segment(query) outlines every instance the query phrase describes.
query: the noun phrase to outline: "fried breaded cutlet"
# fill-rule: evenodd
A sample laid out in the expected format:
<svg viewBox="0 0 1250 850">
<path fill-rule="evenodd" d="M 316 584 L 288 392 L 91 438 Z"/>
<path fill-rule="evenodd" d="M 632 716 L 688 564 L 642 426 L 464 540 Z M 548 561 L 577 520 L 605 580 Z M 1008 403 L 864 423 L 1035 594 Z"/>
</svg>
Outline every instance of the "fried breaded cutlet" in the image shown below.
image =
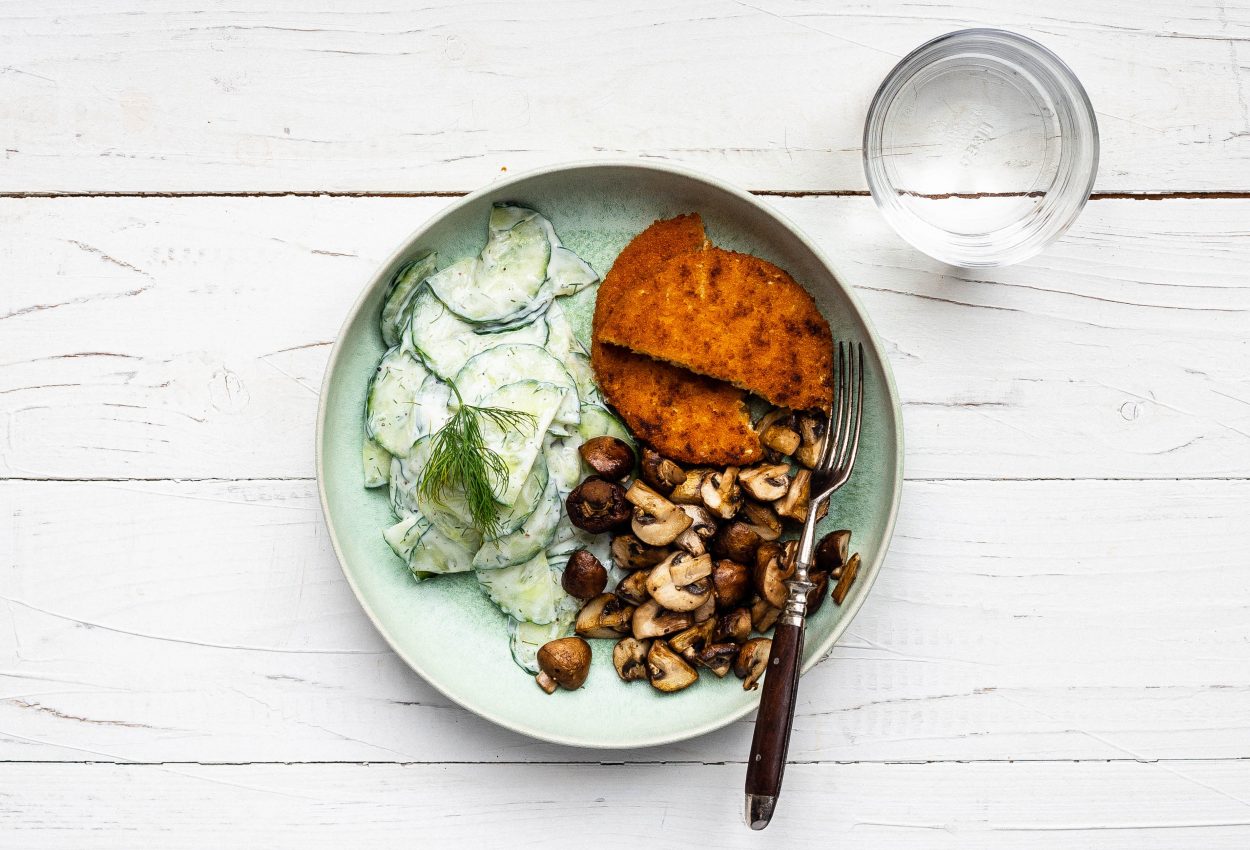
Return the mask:
<svg viewBox="0 0 1250 850">
<path fill-rule="evenodd" d="M 780 268 L 760 258 L 712 247 L 677 254 L 635 276 L 635 284 L 595 311 L 594 338 L 731 384 L 761 396 L 773 404 L 796 409 L 827 408 L 832 400 L 832 338 L 829 326 L 807 291 Z"/>
<path fill-rule="evenodd" d="M 621 252 L 598 289 L 591 354 L 593 368 L 606 400 L 617 410 L 633 433 L 666 456 L 686 463 L 727 465 L 751 463 L 763 456 L 758 436 L 752 429 L 743 391 L 721 381 L 693 374 L 681 368 L 600 341 L 598 326 L 611 305 L 648 283 L 656 268 L 678 255 L 704 249 L 706 240 L 701 218 L 695 214 L 655 222 L 631 241 Z"/>
<path fill-rule="evenodd" d="M 592 363 L 604 396 L 619 412 L 633 434 L 669 458 L 691 464 L 724 466 L 749 464 L 761 459 L 763 454 L 758 435 L 753 430 L 745 404 L 745 393 L 733 386 L 607 343 L 595 342 L 592 347 Z"/>
</svg>

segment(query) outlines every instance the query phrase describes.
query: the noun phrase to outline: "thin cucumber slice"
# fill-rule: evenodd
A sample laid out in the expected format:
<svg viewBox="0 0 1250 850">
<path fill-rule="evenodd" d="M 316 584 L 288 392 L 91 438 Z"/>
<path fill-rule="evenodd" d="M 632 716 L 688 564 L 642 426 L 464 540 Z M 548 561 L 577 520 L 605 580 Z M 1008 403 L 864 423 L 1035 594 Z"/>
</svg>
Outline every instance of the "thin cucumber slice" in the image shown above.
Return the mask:
<svg viewBox="0 0 1250 850">
<path fill-rule="evenodd" d="M 416 578 L 422 579 L 433 575 L 467 571 L 471 569 L 472 553 L 449 540 L 421 514 L 412 514 L 383 532 L 383 537 L 391 548 L 407 565 Z"/>
<path fill-rule="evenodd" d="M 577 351 L 573 351 L 563 360 L 563 364 L 576 383 L 578 396 L 582 404 L 602 405 L 602 397 L 595 380 L 590 358 L 584 353 Z"/>
<path fill-rule="evenodd" d="M 547 278 L 544 284 L 544 294 L 548 292 L 552 298 L 573 295 L 599 280 L 598 274 L 583 260 L 572 251 L 561 246 L 553 247 L 548 265 Z"/>
<path fill-rule="evenodd" d="M 493 333 L 476 331 L 476 326 L 459 318 L 446 307 L 429 287 L 422 287 L 413 297 L 408 332 L 409 344 L 434 373 L 445 379 L 453 378 L 469 359 L 485 350 L 500 345 L 519 343 L 545 346 L 548 338 L 547 322 L 539 315 L 530 323 L 512 330 Z"/>
<path fill-rule="evenodd" d="M 551 246 L 551 255 L 548 263 L 547 276 L 540 296 L 549 299 L 575 294 L 590 285 L 598 281 L 599 277 L 592 267 L 571 250 L 563 246 L 550 221 L 544 217 L 538 216 L 537 220 L 543 229 Z"/>
<path fill-rule="evenodd" d="M 528 417 L 528 421 L 517 423 L 516 427 L 502 427 L 486 417 L 479 417 L 479 425 L 485 447 L 498 455 L 507 469 L 507 476 L 495 485 L 495 499 L 503 505 L 513 505 L 541 449 L 544 435 L 568 390 L 564 387 L 532 380 L 526 380 L 504 386 L 485 396 L 478 406 L 514 411 Z"/>
<path fill-rule="evenodd" d="M 578 449 L 583 441 L 578 435 L 562 436 L 548 433 L 543 440 L 543 456 L 548 469 L 557 482 L 557 489 L 563 499 L 583 480 L 585 470 Z"/>
<path fill-rule="evenodd" d="M 525 380 L 532 380 L 567 388 L 568 392 L 561 401 L 555 413 L 554 421 L 574 428 L 580 421 L 580 411 L 576 391 L 576 384 L 562 364 L 539 346 L 512 344 L 491 348 L 470 359 L 456 376 L 455 383 L 465 403 L 478 404 L 490 393 L 503 386 Z"/>
<path fill-rule="evenodd" d="M 420 513 L 417 497 L 420 469 L 415 466 L 408 457 L 392 457 L 389 473 L 389 498 L 391 509 L 396 516 L 401 518 Z"/>
<path fill-rule="evenodd" d="M 529 208 L 514 204 L 496 203 L 492 207 L 488 222 L 488 232 L 492 234 L 506 232 L 522 222 L 532 220 L 540 216 L 537 212 Z"/>
<path fill-rule="evenodd" d="M 562 569 L 567 559 L 575 550 L 585 548 L 597 556 L 607 566 L 609 562 L 611 534 L 593 534 L 574 526 L 566 515 L 562 515 L 552 539 L 545 550 L 552 565 Z"/>
<path fill-rule="evenodd" d="M 504 330 L 520 326 L 532 321 L 535 316 L 547 310 L 550 315 L 550 305 L 557 303 L 558 298 L 578 293 L 599 280 L 591 268 L 568 249 L 556 247 L 553 251 L 547 279 L 529 304 L 509 315 L 481 325 L 498 330 Z M 549 271 L 554 267 L 556 272 Z"/>
<path fill-rule="evenodd" d="M 545 347 L 550 354 L 563 363 L 569 355 L 575 352 L 587 353 L 578 339 L 560 301 L 555 299 L 548 308 L 545 317 L 548 328 L 548 336 Z"/>
<path fill-rule="evenodd" d="M 472 552 L 443 535 L 433 524 L 422 534 L 418 544 L 412 551 L 408 564 L 413 574 L 425 577 L 470 571 L 472 567 Z"/>
<path fill-rule="evenodd" d="M 510 617 L 508 625 L 511 652 L 514 660 L 522 669 L 534 674 L 539 672 L 537 655 L 542 646 L 551 641 L 572 635 L 576 618 L 580 605 L 576 599 L 566 594 L 556 602 L 556 616 L 550 623 L 542 625 L 519 620 Z"/>
<path fill-rule="evenodd" d="M 364 481 L 364 486 L 369 489 L 386 485 L 390 479 L 391 454 L 371 439 L 366 438 L 362 445 L 362 454 Z"/>
<path fill-rule="evenodd" d="M 383 340 L 388 347 L 396 345 L 400 340 L 407 325 L 409 309 L 412 297 L 418 286 L 436 270 L 437 255 L 431 251 L 427 251 L 412 260 L 397 272 L 390 285 L 383 306 L 380 323 Z"/>
<path fill-rule="evenodd" d="M 623 424 L 617 417 L 601 405 L 591 403 L 581 405 L 578 433 L 584 442 L 597 436 L 608 435 L 616 437 L 637 448 L 635 441 Z"/>
<path fill-rule="evenodd" d="M 422 384 L 416 397 L 410 422 L 414 444 L 417 439 L 436 433 L 447 423 L 451 416 L 450 403 L 452 396 L 451 387 L 431 372 Z"/>
<path fill-rule="evenodd" d="M 371 381 L 366 401 L 366 431 L 369 437 L 393 455 L 406 455 L 414 443 L 411 420 L 418 392 L 429 372 L 414 356 L 397 348 L 393 348 L 384 355 Z"/>
<path fill-rule="evenodd" d="M 540 455 L 533 463 L 529 474 L 526 478 L 514 503 L 501 513 L 492 536 L 486 539 L 498 539 L 514 532 L 521 527 L 539 505 L 546 491 L 549 474 L 548 466 Z"/>
<path fill-rule="evenodd" d="M 535 217 L 522 217 L 506 229 L 492 227 L 480 257 L 468 262 L 463 261 L 429 278 L 429 284 L 441 301 L 455 314 L 470 322 L 492 322 L 511 316 L 530 307 L 546 279 L 551 247 L 544 229 Z"/>
<path fill-rule="evenodd" d="M 549 477 L 548 483 L 538 506 L 520 527 L 511 534 L 483 544 L 473 558 L 473 566 L 480 571 L 496 570 L 527 561 L 544 550 L 551 542 L 563 512 L 555 480 Z"/>
<path fill-rule="evenodd" d="M 544 554 L 540 551 L 529 560 L 501 569 L 477 571 L 476 575 L 480 585 L 490 600 L 496 604 L 502 611 L 518 620 L 539 624 L 551 623 L 555 619 L 557 601 L 564 593 L 558 582 L 558 577 L 550 568 Z"/>
<path fill-rule="evenodd" d="M 431 527 L 428 521 L 417 513 L 403 519 L 383 532 L 383 537 L 396 555 L 407 564 L 415 579 L 419 581 L 429 577 L 425 572 L 412 570 L 411 561 L 413 551 L 419 546 L 421 538 Z"/>
</svg>

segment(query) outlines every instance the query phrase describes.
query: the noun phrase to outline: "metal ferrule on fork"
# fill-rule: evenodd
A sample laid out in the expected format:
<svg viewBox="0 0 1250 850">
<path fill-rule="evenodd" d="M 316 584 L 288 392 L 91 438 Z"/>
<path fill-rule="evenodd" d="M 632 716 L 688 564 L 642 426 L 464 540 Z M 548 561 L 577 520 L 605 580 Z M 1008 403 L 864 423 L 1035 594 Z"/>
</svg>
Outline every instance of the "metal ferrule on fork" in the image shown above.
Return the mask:
<svg viewBox="0 0 1250 850">
<path fill-rule="evenodd" d="M 779 622 L 790 625 L 802 626 L 805 620 L 808 604 L 808 595 L 815 586 L 809 577 L 810 565 L 798 560 L 796 567 L 796 576 L 787 582 L 788 596 L 782 612 L 779 618 Z"/>
</svg>

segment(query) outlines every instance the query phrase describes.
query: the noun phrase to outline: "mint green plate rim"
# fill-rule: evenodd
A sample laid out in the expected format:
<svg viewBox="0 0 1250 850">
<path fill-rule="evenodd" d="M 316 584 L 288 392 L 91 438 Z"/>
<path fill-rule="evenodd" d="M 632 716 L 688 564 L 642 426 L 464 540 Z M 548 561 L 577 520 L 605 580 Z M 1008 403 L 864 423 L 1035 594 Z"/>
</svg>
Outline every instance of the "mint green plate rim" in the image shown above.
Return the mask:
<svg viewBox="0 0 1250 850">
<path fill-rule="evenodd" d="M 757 697 L 709 716 L 693 704 L 689 724 L 657 734 L 612 735 L 613 717 L 602 717 L 601 730 L 591 733 L 550 727 L 534 716 L 521 716 L 461 693 L 459 687 L 435 674 L 419 655 L 406 650 L 394 625 L 382 620 L 366 597 L 355 571 L 378 566 L 353 564 L 345 554 L 327 488 L 326 459 L 327 424 L 333 380 L 348 349 L 349 330 L 380 289 L 385 287 L 398 263 L 413 252 L 414 246 L 443 220 L 506 189 L 578 171 L 635 171 L 650 178 L 668 176 L 700 184 L 762 214 L 784 229 L 826 271 L 866 332 L 864 343 L 872 371 L 876 371 L 887 396 L 891 425 L 893 463 L 888 481 L 889 503 L 875 550 L 863 559 L 858 577 L 830 632 L 820 642 L 805 646 L 804 673 L 823 660 L 860 610 L 883 564 L 894 530 L 902 492 L 904 447 L 901 408 L 892 369 L 862 304 L 821 250 L 791 221 L 771 206 L 747 192 L 711 176 L 679 166 L 623 160 L 594 160 L 558 164 L 521 173 L 488 185 L 442 209 L 411 233 L 370 278 L 346 317 L 335 340 L 321 385 L 315 447 L 319 498 L 329 536 L 345 578 L 371 622 L 395 653 L 428 683 L 454 703 L 498 725 L 533 738 L 567 746 L 600 749 L 630 749 L 664 745 L 692 738 L 717 730 L 751 713 L 757 706 Z M 582 692 L 568 693 L 562 691 L 547 699 L 574 698 L 595 684 L 595 679 L 611 677 L 606 687 L 631 688 L 615 678 L 608 663 L 607 670 L 596 669 Z M 680 704 L 685 694 L 656 695 L 659 700 Z M 524 686 L 538 690 L 525 674 L 516 670 L 516 680 Z M 712 684 L 738 688 L 738 680 L 718 681 L 707 675 Z M 500 637 L 506 652 L 507 638 L 500 626 Z"/>
</svg>

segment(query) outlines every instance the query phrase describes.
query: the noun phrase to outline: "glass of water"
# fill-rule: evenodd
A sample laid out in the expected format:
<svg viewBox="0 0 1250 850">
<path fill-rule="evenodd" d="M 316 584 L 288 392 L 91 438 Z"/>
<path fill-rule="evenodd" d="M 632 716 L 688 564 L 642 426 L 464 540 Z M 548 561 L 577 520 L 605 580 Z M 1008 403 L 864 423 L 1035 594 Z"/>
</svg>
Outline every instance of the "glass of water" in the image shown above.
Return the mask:
<svg viewBox="0 0 1250 850">
<path fill-rule="evenodd" d="M 870 105 L 862 150 L 868 183 L 875 201 L 895 229 L 916 247 L 942 262 L 970 268 L 1008 265 L 1031 257 L 1066 231 L 1085 205 L 1096 177 L 1099 149 L 1097 124 L 1091 103 L 1072 71 L 1052 52 L 1031 39 L 1001 30 L 973 29 L 946 34 L 919 47 L 901 61 L 883 82 Z"/>
</svg>

